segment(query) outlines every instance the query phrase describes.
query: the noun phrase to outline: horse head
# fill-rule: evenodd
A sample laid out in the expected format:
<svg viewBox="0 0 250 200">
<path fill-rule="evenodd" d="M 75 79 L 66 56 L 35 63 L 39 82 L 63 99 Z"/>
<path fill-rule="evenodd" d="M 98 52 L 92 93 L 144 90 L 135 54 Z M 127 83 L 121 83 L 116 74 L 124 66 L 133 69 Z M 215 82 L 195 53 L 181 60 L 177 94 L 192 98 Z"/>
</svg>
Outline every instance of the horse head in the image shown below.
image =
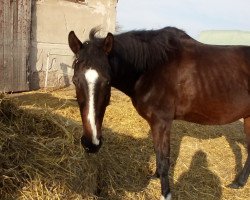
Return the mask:
<svg viewBox="0 0 250 200">
<path fill-rule="evenodd" d="M 77 100 L 79 107 L 81 115 L 84 133 L 81 139 L 81 142 L 86 151 L 90 153 L 96 153 L 100 149 L 102 142 L 102 133 L 101 129 L 104 115 L 106 108 L 109 103 L 110 99 L 111 86 L 110 83 L 111 79 L 110 74 L 110 66 L 108 60 L 108 56 L 112 48 L 113 42 L 113 36 L 110 32 L 105 39 L 94 38 L 95 30 L 90 33 L 90 40 L 86 41 L 83 43 L 79 40 L 73 31 L 70 32 L 68 38 L 69 45 L 71 49 L 75 55 L 75 59 L 73 63 L 74 73 L 72 80 L 75 86 Z"/>
</svg>

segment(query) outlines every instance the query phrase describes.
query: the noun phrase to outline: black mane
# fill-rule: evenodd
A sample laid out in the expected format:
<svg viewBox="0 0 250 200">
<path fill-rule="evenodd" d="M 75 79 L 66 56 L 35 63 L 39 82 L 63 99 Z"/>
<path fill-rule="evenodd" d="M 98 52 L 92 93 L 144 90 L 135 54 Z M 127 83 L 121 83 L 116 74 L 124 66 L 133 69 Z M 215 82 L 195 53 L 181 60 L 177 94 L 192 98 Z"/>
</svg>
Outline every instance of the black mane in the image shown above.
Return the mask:
<svg viewBox="0 0 250 200">
<path fill-rule="evenodd" d="M 144 71 L 166 63 L 170 61 L 171 57 L 175 55 L 181 47 L 180 40 L 182 38 L 191 38 L 185 32 L 179 29 L 172 27 L 167 27 L 157 30 L 146 30 L 132 31 L 119 34 L 114 36 L 114 46 L 111 55 L 118 57 L 129 66 L 140 71 Z M 104 39 L 99 38 L 94 35 L 101 29 L 97 28 L 93 28 L 90 32 L 89 36 L 90 40 L 102 45 Z"/>
</svg>

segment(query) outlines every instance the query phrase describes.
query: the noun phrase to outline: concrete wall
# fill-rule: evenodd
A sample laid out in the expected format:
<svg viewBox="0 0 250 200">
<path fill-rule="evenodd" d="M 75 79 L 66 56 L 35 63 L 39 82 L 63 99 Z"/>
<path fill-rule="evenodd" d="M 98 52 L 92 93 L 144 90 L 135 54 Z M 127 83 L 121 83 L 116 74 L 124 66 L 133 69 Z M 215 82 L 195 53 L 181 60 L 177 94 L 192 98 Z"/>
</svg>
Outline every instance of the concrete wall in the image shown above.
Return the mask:
<svg viewBox="0 0 250 200">
<path fill-rule="evenodd" d="M 78 37 L 83 41 L 87 39 L 90 29 L 100 25 L 103 29 L 101 33 L 104 37 L 108 31 L 113 32 L 115 31 L 116 14 L 116 8 L 117 0 L 41 0 L 33 1 L 32 14 L 32 24 L 30 58 L 29 76 L 30 84 L 30 89 L 46 88 L 66 86 L 71 84 L 71 79 L 73 74 L 73 70 L 71 66 L 73 61 L 73 55 L 68 46 L 68 40 L 67 40 L 69 31 L 74 30 Z"/>
</svg>

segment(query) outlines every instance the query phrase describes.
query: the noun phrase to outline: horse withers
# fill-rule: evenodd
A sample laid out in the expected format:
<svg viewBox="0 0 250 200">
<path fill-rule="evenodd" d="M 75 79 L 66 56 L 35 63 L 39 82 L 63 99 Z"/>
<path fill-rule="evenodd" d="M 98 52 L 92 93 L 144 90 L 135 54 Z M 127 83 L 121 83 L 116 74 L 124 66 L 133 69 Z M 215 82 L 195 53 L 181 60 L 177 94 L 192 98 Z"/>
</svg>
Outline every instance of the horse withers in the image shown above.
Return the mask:
<svg viewBox="0 0 250 200">
<path fill-rule="evenodd" d="M 102 143 L 101 127 L 106 107 L 110 99 L 111 87 L 115 87 L 130 97 L 134 106 L 138 112 L 150 124 L 156 157 L 156 176 L 160 178 L 162 199 L 171 199 L 168 176 L 170 161 L 170 129 L 173 120 L 178 119 L 207 125 L 226 124 L 244 117 L 244 129 L 246 136 L 248 155 L 244 167 L 230 186 L 237 188 L 245 186 L 250 172 L 250 53 L 250 47 L 244 46 L 223 46 L 203 44 L 193 39 L 183 31 L 173 27 L 167 27 L 159 30 L 139 31 L 132 31 L 115 35 L 108 33 L 105 38 L 99 38 L 95 36 L 97 29 L 91 29 L 89 39 L 83 43 L 79 40 L 72 30 L 68 37 L 70 47 L 75 55 L 73 81 L 75 85 L 77 98 L 83 123 L 84 134 L 81 139 L 83 145 L 86 151 L 94 153 L 98 151 Z"/>
</svg>

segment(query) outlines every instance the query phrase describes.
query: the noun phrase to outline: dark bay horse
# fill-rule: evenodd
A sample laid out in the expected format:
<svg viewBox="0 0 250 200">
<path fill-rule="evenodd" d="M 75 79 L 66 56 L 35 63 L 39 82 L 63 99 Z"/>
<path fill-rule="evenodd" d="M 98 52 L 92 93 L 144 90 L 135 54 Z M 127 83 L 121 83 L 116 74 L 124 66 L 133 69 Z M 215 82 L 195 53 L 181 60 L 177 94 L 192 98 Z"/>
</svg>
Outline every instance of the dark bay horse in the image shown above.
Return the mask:
<svg viewBox="0 0 250 200">
<path fill-rule="evenodd" d="M 83 43 L 78 39 L 73 31 L 68 34 L 69 45 L 76 57 L 73 64 L 74 70 L 73 81 L 75 85 L 77 98 L 81 114 L 84 132 L 81 141 L 86 151 L 94 153 L 98 151 L 102 143 L 101 127 L 106 107 L 109 103 L 111 87 L 115 87 L 130 97 L 134 106 L 138 112 L 149 124 L 151 128 L 154 147 L 156 155 L 156 176 L 160 178 L 162 199 L 169 200 L 171 196 L 168 177 L 170 149 L 170 131 L 172 120 L 177 119 L 208 125 L 225 124 L 244 118 L 244 129 L 246 136 L 248 155 L 244 168 L 230 186 L 237 188 L 245 185 L 250 172 L 250 46 L 220 46 L 203 44 L 193 39 L 183 31 L 173 27 L 167 27 L 159 30 L 141 31 L 132 31 L 116 35 L 109 34 L 104 38 L 99 38 L 95 36 L 97 29 L 92 29 L 89 36 L 89 40 Z"/>
</svg>

